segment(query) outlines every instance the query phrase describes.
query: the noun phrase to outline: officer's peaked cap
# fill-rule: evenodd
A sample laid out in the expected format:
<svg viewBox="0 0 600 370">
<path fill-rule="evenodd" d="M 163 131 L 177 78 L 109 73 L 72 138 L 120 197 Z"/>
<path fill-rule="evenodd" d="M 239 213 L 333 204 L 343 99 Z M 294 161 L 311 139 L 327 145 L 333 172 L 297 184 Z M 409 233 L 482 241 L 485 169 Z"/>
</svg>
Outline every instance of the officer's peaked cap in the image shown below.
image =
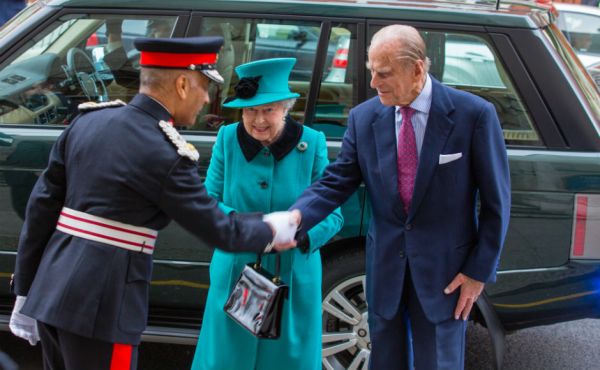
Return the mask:
<svg viewBox="0 0 600 370">
<path fill-rule="evenodd" d="M 141 52 L 140 61 L 140 66 L 150 68 L 184 69 L 197 70 L 205 75 L 212 80 L 218 83 L 223 83 L 223 78 L 216 69 L 217 55 L 224 42 L 222 37 L 214 36 L 209 37 L 169 38 L 138 38 L 134 40 L 135 47 Z"/>
</svg>

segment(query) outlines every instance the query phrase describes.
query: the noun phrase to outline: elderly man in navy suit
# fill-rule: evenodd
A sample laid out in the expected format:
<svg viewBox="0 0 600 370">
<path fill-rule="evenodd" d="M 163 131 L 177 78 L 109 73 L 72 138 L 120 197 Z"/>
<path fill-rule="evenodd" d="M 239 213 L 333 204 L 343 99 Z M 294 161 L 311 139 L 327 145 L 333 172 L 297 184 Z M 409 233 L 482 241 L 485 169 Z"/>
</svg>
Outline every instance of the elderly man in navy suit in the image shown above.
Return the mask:
<svg viewBox="0 0 600 370">
<path fill-rule="evenodd" d="M 354 108 L 350 113 L 341 151 L 336 161 L 328 167 L 323 177 L 306 191 L 290 209 L 299 209 L 302 214 L 302 232 L 306 232 L 342 203 L 364 182 L 369 193 L 373 214 L 366 240 L 367 272 L 366 287 L 372 348 L 369 367 L 373 370 L 397 369 L 406 364 L 407 327 L 410 323 L 415 368 L 420 369 L 463 369 L 466 321 L 473 305 L 484 289 L 484 283 L 495 281 L 495 273 L 508 225 L 510 206 L 510 185 L 507 155 L 500 125 L 493 105 L 476 96 L 444 86 L 428 74 L 429 63 L 424 42 L 417 30 L 409 26 L 391 25 L 374 34 L 368 53 L 368 66 L 372 76 L 371 85 L 379 95 Z M 477 198 L 482 206 L 477 213 Z"/>
<path fill-rule="evenodd" d="M 296 224 L 290 214 L 224 214 L 203 187 L 198 168 L 198 151 L 179 134 L 173 125 L 192 126 L 201 107 L 209 101 L 207 91 L 210 81 L 221 83 L 222 79 L 215 67 L 218 51 L 224 42 L 219 36 L 175 39 L 137 39 L 134 44 L 140 51 L 141 79 L 140 93 L 127 105 L 120 101 L 105 103 L 86 103 L 79 107 L 83 112 L 64 130 L 51 151 L 48 166 L 33 188 L 19 242 L 13 288 L 18 297 L 9 323 L 13 333 L 36 344 L 38 327 L 42 345 L 45 369 L 89 370 L 136 369 L 138 345 L 147 320 L 149 283 L 152 271 L 152 257 L 158 232 L 173 220 L 207 243 L 231 251 L 268 252 L 273 248 L 283 250 L 293 247 Z"/>
</svg>

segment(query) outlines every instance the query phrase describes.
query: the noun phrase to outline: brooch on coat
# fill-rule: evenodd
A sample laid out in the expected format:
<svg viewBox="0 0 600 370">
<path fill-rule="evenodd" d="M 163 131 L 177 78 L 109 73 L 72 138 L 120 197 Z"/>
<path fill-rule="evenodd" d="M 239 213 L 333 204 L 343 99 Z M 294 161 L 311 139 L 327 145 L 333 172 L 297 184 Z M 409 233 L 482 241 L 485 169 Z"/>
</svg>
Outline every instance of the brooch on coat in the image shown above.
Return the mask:
<svg viewBox="0 0 600 370">
<path fill-rule="evenodd" d="M 99 103 L 91 101 L 79 104 L 77 109 L 81 112 L 87 112 L 101 109 L 106 108 L 119 107 L 124 106 L 127 104 L 125 103 L 119 99 L 116 100 L 107 102 L 101 102 Z"/>
<path fill-rule="evenodd" d="M 300 152 L 305 152 L 308 147 L 308 143 L 307 143 L 303 141 L 303 142 L 298 143 L 296 147 Z"/>
<path fill-rule="evenodd" d="M 177 153 L 182 156 L 190 159 L 193 161 L 198 161 L 199 157 L 199 153 L 193 145 L 187 142 L 173 126 L 167 121 L 161 120 L 159 123 L 159 125 L 162 130 L 177 149 Z"/>
</svg>

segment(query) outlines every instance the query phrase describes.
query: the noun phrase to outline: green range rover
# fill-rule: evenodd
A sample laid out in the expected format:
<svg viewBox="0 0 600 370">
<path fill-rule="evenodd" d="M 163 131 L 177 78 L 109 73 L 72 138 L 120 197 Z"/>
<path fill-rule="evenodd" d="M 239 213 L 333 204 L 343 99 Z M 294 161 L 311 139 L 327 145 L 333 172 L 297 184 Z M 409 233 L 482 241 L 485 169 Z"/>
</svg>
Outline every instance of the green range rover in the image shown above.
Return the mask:
<svg viewBox="0 0 600 370">
<path fill-rule="evenodd" d="M 199 169 L 204 176 L 219 127 L 237 121 L 241 112 L 220 106 L 237 81 L 232 67 L 258 58 L 295 57 L 297 61 L 291 76 L 291 89 L 301 95 L 291 113 L 296 119 L 326 134 L 332 161 L 339 151 L 349 109 L 374 95 L 365 65 L 368 42 L 375 31 L 392 23 L 412 24 L 422 32 L 432 64 L 431 74 L 443 83 L 481 96 L 496 105 L 509 154 L 512 183 L 512 217 L 496 283 L 488 286 L 471 319 L 489 328 L 497 368 L 501 367 L 505 332 L 537 325 L 600 316 L 600 97 L 596 86 L 557 27 L 553 10 L 527 2 L 496 3 L 491 1 L 448 2 L 330 0 L 326 1 L 74 0 L 37 1 L 0 30 L 0 327 L 6 330 L 13 299 L 8 288 L 28 196 L 40 172 L 45 168 L 50 149 L 60 132 L 73 120 L 79 103 L 87 101 L 131 100 L 138 88 L 139 54 L 132 45 L 136 37 L 171 37 L 221 35 L 226 40 L 217 64 L 226 83 L 211 88 L 211 102 L 199 116 L 195 125 L 180 132 L 200 150 Z M 323 261 L 323 369 L 366 369 L 370 346 L 368 334 L 362 329 L 367 319 L 364 286 L 365 235 L 371 214 L 368 195 L 361 189 L 343 206 L 345 228 L 321 250 Z M 193 344 L 197 338 L 209 282 L 208 268 L 212 250 L 174 224 L 160 233 L 151 288 L 149 325 L 144 340 Z"/>
</svg>

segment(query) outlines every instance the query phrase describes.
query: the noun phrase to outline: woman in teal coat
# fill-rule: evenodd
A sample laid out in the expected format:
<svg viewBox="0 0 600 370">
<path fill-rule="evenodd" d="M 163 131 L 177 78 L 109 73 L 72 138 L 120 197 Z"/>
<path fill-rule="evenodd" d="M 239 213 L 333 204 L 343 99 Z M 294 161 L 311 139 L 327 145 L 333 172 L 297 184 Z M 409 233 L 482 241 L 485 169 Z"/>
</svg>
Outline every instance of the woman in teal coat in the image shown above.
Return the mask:
<svg viewBox="0 0 600 370">
<path fill-rule="evenodd" d="M 320 176 L 328 163 L 326 141 L 323 134 L 294 121 L 287 113 L 299 95 L 291 92 L 288 87 L 288 78 L 295 61 L 292 57 L 256 61 L 238 66 L 235 71 L 241 79 L 236 86 L 236 95 L 223 106 L 243 109 L 241 122 L 222 127 L 218 133 L 205 183 L 206 188 L 226 212 L 244 212 L 257 211 L 267 213 L 286 210 L 305 189 Z M 321 261 L 318 249 L 340 230 L 343 220 L 339 209 L 308 232 L 308 239 L 298 241 L 298 247 L 281 253 L 281 279 L 290 286 L 288 298 L 284 304 L 280 339 L 258 339 L 226 315 L 223 307 L 241 271 L 247 263 L 256 261 L 257 255 L 249 253 L 231 253 L 215 250 L 210 267 L 210 287 L 200 334 L 192 367 L 193 370 L 321 370 Z M 274 272 L 275 254 L 268 254 L 262 258 L 263 267 Z"/>
</svg>

